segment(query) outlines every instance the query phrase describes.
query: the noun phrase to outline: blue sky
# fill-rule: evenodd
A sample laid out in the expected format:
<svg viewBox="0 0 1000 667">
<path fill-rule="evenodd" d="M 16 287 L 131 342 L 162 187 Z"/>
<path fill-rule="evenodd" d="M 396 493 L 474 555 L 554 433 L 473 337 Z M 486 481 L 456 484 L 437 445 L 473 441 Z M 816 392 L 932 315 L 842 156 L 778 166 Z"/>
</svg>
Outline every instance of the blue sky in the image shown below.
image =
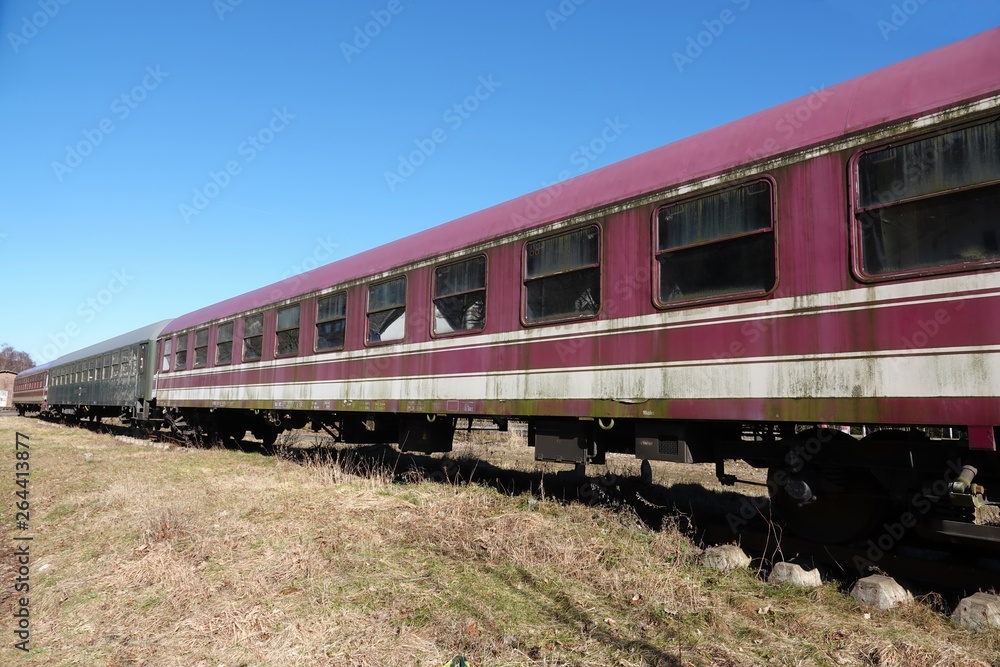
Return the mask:
<svg viewBox="0 0 1000 667">
<path fill-rule="evenodd" d="M 355 2 L 223 0 L 117 3 L 74 0 L 8 0 L 0 4 L 0 125 L 5 132 L 0 249 L 14 277 L 0 308 L 0 340 L 31 353 L 37 363 L 150 323 L 178 315 L 537 189 L 568 174 L 580 174 L 999 25 L 1000 3 L 992 0 L 718 0 L 693 3 L 568 0 L 449 3 L 426 0 L 370 0 Z M 580 150 L 602 135 L 614 138 L 599 152 Z"/>
</svg>

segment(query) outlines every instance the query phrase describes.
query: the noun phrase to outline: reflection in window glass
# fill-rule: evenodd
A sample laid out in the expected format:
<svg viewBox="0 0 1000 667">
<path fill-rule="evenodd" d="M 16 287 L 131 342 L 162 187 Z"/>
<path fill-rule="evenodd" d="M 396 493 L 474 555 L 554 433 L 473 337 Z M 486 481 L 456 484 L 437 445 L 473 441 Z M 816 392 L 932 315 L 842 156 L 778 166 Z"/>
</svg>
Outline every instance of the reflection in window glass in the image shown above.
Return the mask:
<svg viewBox="0 0 1000 667">
<path fill-rule="evenodd" d="M 316 352 L 339 349 L 343 348 L 345 343 L 346 319 L 346 293 L 342 292 L 318 299 L 316 325 L 317 329 Z"/>
<path fill-rule="evenodd" d="M 174 366 L 174 370 L 182 370 L 186 368 L 187 362 L 187 353 L 188 337 L 187 333 L 177 336 L 177 339 Z"/>
<path fill-rule="evenodd" d="M 232 321 L 224 324 L 220 324 L 217 329 L 216 352 L 216 365 L 222 365 L 230 364 L 232 360 L 233 334 L 234 325 Z"/>
<path fill-rule="evenodd" d="M 766 292 L 773 287 L 776 279 L 775 248 L 771 209 L 771 187 L 768 181 L 759 181 L 690 201 L 661 208 L 657 215 L 657 259 L 659 271 L 659 301 L 665 304 L 705 298 Z"/>
<path fill-rule="evenodd" d="M 956 266 L 1000 259 L 1000 146 L 1000 119 L 986 123 L 867 153 L 858 159 L 858 207 L 856 218 L 860 231 L 862 270 L 872 276 L 939 267 Z"/>
<path fill-rule="evenodd" d="M 168 338 L 163 342 L 163 355 L 161 371 L 166 372 L 170 369 L 172 339 Z"/>
<path fill-rule="evenodd" d="M 477 331 L 483 329 L 485 323 L 486 277 L 486 258 L 482 255 L 466 261 L 437 267 L 435 271 L 434 331 L 437 335 L 463 331 Z"/>
<path fill-rule="evenodd" d="M 400 277 L 395 279 L 369 286 L 369 294 L 367 315 L 368 325 L 367 342 L 372 343 L 400 340 L 404 337 L 405 329 L 405 296 L 406 286 L 405 277 Z"/>
<path fill-rule="evenodd" d="M 540 322 L 556 319 L 594 317 L 600 308 L 600 232 L 598 226 L 591 226 L 569 233 L 526 244 L 525 281 L 525 316 L 528 322 Z"/>
<path fill-rule="evenodd" d="M 263 324 L 263 314 L 257 314 L 248 316 L 244 318 L 243 348 L 243 361 L 248 361 L 259 360 L 262 356 Z"/>
<path fill-rule="evenodd" d="M 285 355 L 293 355 L 298 353 L 299 339 L 299 323 L 300 309 L 299 304 L 291 307 L 278 310 L 277 319 L 276 355 L 280 356 Z"/>
<path fill-rule="evenodd" d="M 195 332 L 195 350 L 193 368 L 200 368 L 207 365 L 208 341 L 208 336 L 209 332 L 207 328 Z"/>
</svg>

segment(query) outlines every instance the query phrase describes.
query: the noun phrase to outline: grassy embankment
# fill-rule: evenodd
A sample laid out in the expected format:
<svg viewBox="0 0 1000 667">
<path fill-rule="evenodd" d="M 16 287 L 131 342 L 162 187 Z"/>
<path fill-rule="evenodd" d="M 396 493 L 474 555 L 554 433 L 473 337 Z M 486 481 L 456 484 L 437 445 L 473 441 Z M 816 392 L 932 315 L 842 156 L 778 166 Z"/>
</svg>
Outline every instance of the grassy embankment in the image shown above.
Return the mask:
<svg viewBox="0 0 1000 667">
<path fill-rule="evenodd" d="M 533 468 L 522 445 L 503 438 L 466 446 L 448 460 L 423 456 L 416 471 L 384 449 L 380 458 L 342 453 L 339 462 L 305 463 L 230 450 L 164 450 L 34 420 L 0 418 L 0 485 L 7 522 L 0 565 L 5 587 L 0 665 L 269 665 L 436 666 L 462 651 L 476 665 L 869 665 L 910 667 L 991 665 L 1000 653 L 1000 635 L 966 633 L 934 610 L 933 600 L 889 613 L 867 612 L 832 584 L 807 592 L 766 585 L 753 572 L 720 574 L 699 567 L 697 546 L 675 529 L 650 530 L 627 510 L 561 500 L 562 492 L 538 497 L 538 472 L 524 473 L 535 494 L 513 490 L 520 473 L 512 472 L 507 487 L 501 471 Z M 31 653 L 14 650 L 13 556 L 14 429 L 31 436 Z M 471 469 L 470 453 L 492 462 L 476 469 L 496 483 L 459 484 L 440 470 Z"/>
</svg>

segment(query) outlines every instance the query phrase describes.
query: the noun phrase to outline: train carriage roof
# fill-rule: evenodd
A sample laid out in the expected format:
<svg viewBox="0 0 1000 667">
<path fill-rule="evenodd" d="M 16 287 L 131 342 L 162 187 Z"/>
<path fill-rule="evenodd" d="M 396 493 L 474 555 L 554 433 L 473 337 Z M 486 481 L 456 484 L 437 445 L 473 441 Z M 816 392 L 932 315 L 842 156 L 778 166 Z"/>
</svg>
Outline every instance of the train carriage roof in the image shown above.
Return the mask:
<svg viewBox="0 0 1000 667">
<path fill-rule="evenodd" d="M 87 347 L 63 356 L 49 363 L 49 367 L 57 367 L 93 356 L 113 351 L 130 345 L 148 341 L 157 338 L 171 320 L 164 320 L 154 324 L 148 325 L 105 341 Z"/>
<path fill-rule="evenodd" d="M 379 273 L 493 239 L 678 185 L 707 178 L 738 166 L 819 145 L 841 137 L 927 114 L 957 103 L 984 98 L 997 92 L 1000 81 L 1000 28 L 994 29 L 859 77 L 565 181 L 557 193 L 538 191 L 469 215 L 179 317 L 163 331 L 171 333 L 232 316 L 248 310 Z M 792 132 L 782 131 L 782 121 L 804 107 L 811 109 L 810 119 Z M 540 215 L 531 216 L 534 206 L 548 199 Z"/>
<path fill-rule="evenodd" d="M 28 369 L 23 370 L 17 373 L 18 377 L 24 375 L 24 376 L 29 375 L 46 370 L 54 365 L 55 361 L 51 361 L 33 367 Z"/>
</svg>

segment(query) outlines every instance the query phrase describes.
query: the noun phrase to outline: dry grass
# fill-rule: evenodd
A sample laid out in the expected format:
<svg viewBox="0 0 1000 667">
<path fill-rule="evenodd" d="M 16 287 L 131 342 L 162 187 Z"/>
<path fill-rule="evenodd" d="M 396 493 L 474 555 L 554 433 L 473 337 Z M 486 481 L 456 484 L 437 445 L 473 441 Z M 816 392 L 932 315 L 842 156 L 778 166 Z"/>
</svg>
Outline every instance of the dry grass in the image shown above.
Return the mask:
<svg viewBox="0 0 1000 667">
<path fill-rule="evenodd" d="M 40 665 L 254 665 L 435 666 L 462 652 L 476 665 L 843 665 L 931 667 L 990 665 L 1000 652 L 1000 637 L 960 630 L 925 602 L 891 613 L 870 614 L 832 585 L 808 593 L 770 586 L 751 573 L 718 574 L 697 566 L 698 549 L 670 523 L 652 531 L 628 511 L 525 493 L 516 480 L 476 484 L 476 476 L 501 478 L 497 469 L 523 470 L 527 486 L 550 484 L 515 438 L 474 438 L 431 466 L 417 467 L 393 454 L 343 451 L 304 462 L 224 450 L 158 450 L 91 433 L 18 418 L 0 418 L 0 469 L 13 470 L 14 428 L 32 436 L 32 652 L 26 656 L 4 644 L 1 664 Z M 8 593 L 0 628 L 10 638 L 12 600 Z M 632 462 L 608 461 L 618 475 L 630 474 Z M 0 477 L 4 498 L 12 498 L 12 473 Z M 10 581 L 9 556 L 4 555 L 3 574 Z"/>
</svg>

